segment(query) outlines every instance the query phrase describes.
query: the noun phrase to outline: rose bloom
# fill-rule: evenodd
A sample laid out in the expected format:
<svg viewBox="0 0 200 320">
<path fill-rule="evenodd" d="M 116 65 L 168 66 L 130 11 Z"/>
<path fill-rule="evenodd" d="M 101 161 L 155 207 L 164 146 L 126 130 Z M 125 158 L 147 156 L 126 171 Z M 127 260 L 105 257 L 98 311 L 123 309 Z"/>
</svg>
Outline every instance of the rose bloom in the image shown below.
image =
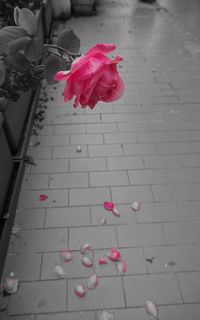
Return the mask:
<svg viewBox="0 0 200 320">
<path fill-rule="evenodd" d="M 104 55 L 113 51 L 117 47 L 113 44 L 101 44 L 98 44 L 90 49 L 86 54 L 78 58 L 73 62 L 69 71 L 60 71 L 56 73 L 55 80 L 66 80 L 66 85 L 64 91 L 64 101 L 70 101 L 75 95 L 74 107 L 77 108 L 79 103 L 81 104 L 82 108 L 89 106 L 92 110 L 98 101 L 110 102 L 118 100 L 122 95 L 124 91 L 124 84 L 117 70 L 117 64 L 124 59 L 120 56 L 116 56 L 113 61 Z"/>
</svg>

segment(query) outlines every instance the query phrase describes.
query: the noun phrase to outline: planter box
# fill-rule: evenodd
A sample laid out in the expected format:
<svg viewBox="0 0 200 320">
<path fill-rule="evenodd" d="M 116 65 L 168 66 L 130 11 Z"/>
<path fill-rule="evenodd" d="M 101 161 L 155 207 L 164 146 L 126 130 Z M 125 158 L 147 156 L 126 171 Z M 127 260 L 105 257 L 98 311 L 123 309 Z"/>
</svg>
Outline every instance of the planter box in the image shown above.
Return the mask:
<svg viewBox="0 0 200 320">
<path fill-rule="evenodd" d="M 0 114 L 0 163 L 0 218 L 2 215 L 3 205 L 4 203 L 8 188 L 10 181 L 13 166 L 13 162 L 9 148 L 4 131 L 2 125 L 3 121 L 3 117 L 1 113 Z"/>
<path fill-rule="evenodd" d="M 41 7 L 39 10 L 37 10 L 35 14 L 37 19 L 37 33 L 39 38 L 42 39 L 43 44 L 45 39 L 44 28 L 43 15 L 43 11 Z"/>
<path fill-rule="evenodd" d="M 32 91 L 30 90 L 28 91 L 20 94 L 20 98 L 15 102 L 9 100 L 7 105 L 2 111 L 4 119 L 3 125 L 11 152 L 13 154 L 15 154 L 18 150 L 20 143 L 27 118 L 29 110 L 29 108 L 32 96 Z"/>
<path fill-rule="evenodd" d="M 95 5 L 96 1 L 96 0 L 72 0 L 72 5 L 73 13 L 76 15 L 95 15 L 96 13 Z"/>
<path fill-rule="evenodd" d="M 53 14 L 54 18 L 59 19 L 67 19 L 71 17 L 71 0 L 51 0 L 53 9 Z"/>
<path fill-rule="evenodd" d="M 44 33 L 45 39 L 49 39 L 50 37 L 52 24 L 53 16 L 53 10 L 51 0 L 44 0 L 43 3 L 43 19 L 44 29 Z"/>
</svg>

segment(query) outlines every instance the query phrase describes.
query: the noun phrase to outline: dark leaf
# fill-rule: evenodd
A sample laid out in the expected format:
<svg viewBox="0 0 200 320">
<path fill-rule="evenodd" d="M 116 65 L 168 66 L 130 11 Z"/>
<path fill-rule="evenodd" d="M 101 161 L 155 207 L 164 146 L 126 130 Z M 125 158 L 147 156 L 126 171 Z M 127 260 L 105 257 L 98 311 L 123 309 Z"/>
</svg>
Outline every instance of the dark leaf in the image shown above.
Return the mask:
<svg viewBox="0 0 200 320">
<path fill-rule="evenodd" d="M 73 53 L 79 53 L 80 45 L 80 40 L 76 35 L 73 30 L 69 29 L 70 30 L 64 30 L 66 31 L 62 32 L 57 41 L 58 46 L 59 46 Z M 60 52 L 61 54 L 64 52 Z"/>
<path fill-rule="evenodd" d="M 36 162 L 35 164 L 33 157 L 28 155 L 26 155 L 24 160 L 25 162 L 25 163 L 36 166 Z"/>
<path fill-rule="evenodd" d="M 11 45 L 13 41 L 20 40 L 20 38 L 28 37 L 27 31 L 22 28 L 15 26 L 9 26 L 0 30 L 0 52 L 7 54 L 7 50 Z"/>
<path fill-rule="evenodd" d="M 35 16 L 30 10 L 26 8 L 23 8 L 18 10 L 18 17 L 17 21 L 19 26 L 25 29 L 28 33 L 28 34 L 33 35 L 36 33 L 37 27 L 37 21 Z"/>
<path fill-rule="evenodd" d="M 23 50 L 24 50 L 31 40 L 31 38 L 27 36 L 11 41 L 7 46 L 7 48 L 6 53 L 8 54 L 12 54 L 18 51 Z"/>
<path fill-rule="evenodd" d="M 25 54 L 28 60 L 31 61 L 36 61 L 41 59 L 43 55 L 43 41 L 38 37 L 34 37 L 30 42 L 28 45 L 25 49 Z"/>
<path fill-rule="evenodd" d="M 17 52 L 15 53 L 7 56 L 7 61 L 9 65 L 13 66 L 16 70 L 24 72 L 28 72 L 28 71 L 30 68 L 30 62 L 26 59 L 25 55 L 19 52 Z"/>
<path fill-rule="evenodd" d="M 0 61 L 0 87 L 2 85 L 6 77 L 6 67 L 3 61 Z"/>
<path fill-rule="evenodd" d="M 58 82 L 54 79 L 55 73 L 61 70 L 66 69 L 66 65 L 63 60 L 63 59 L 56 56 L 51 56 L 47 58 L 45 62 L 45 71 L 44 69 L 45 78 L 49 84 L 54 84 Z"/>
<path fill-rule="evenodd" d="M 18 23 L 19 19 L 19 14 L 20 10 L 19 7 L 15 7 L 14 12 L 14 21 L 16 25 L 19 25 L 19 21 Z"/>
</svg>

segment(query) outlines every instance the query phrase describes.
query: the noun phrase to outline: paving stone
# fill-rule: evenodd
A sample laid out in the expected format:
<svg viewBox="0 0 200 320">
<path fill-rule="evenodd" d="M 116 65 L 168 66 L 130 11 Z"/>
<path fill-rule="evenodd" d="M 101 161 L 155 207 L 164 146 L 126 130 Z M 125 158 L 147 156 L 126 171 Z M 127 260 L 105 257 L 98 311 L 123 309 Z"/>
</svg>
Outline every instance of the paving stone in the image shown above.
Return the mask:
<svg viewBox="0 0 200 320">
<path fill-rule="evenodd" d="M 186 273 L 178 273 L 177 276 L 177 280 L 183 296 L 184 303 L 187 303 L 200 302 L 200 272 L 192 272 L 188 273 L 184 272 Z"/>
<path fill-rule="evenodd" d="M 194 125 L 195 127 L 196 121 L 194 121 L 193 128 L 194 128 L 193 130 L 191 129 L 186 131 L 187 127 L 186 127 L 185 123 L 181 122 L 182 123 L 182 127 L 181 127 L 179 131 L 173 132 L 172 131 L 170 132 L 169 133 L 170 136 L 172 141 L 180 141 L 178 142 L 185 141 L 191 141 L 191 142 L 195 141 L 199 141 L 200 139 L 200 131 L 195 130 Z M 181 128 L 183 129 L 184 127 L 184 131 L 181 131 Z M 192 128 L 191 124 L 190 123 L 190 128 Z M 188 122 L 186 121 L 185 121 L 186 123 Z M 198 128 L 199 130 L 199 127 Z"/>
<path fill-rule="evenodd" d="M 144 254 L 147 259 L 154 257 L 153 262 L 147 262 L 149 273 L 164 273 L 190 271 L 200 271 L 200 267 L 198 259 L 200 255 L 200 251 L 198 247 L 194 245 L 175 245 L 173 246 L 163 246 L 144 248 Z"/>
<path fill-rule="evenodd" d="M 35 208 L 54 207 L 58 207 L 67 206 L 68 204 L 68 191 L 66 190 L 42 190 L 38 191 L 26 191 L 22 193 L 21 194 L 19 201 L 19 207 L 20 205 L 23 209 L 26 208 Z M 40 201 L 39 199 L 41 194 L 45 194 L 48 198 L 44 201 Z"/>
<path fill-rule="evenodd" d="M 138 307 L 136 308 L 116 309 L 112 310 L 108 310 L 108 312 L 113 314 L 115 320 L 122 320 L 120 319 L 127 320 L 142 320 L 146 319 L 146 315 L 147 316 L 144 306 L 143 308 L 138 308 Z M 97 313 L 99 317 L 102 311 Z"/>
<path fill-rule="evenodd" d="M 17 213 L 15 217 L 15 224 L 19 226 L 21 230 L 22 229 L 27 229 L 42 228 L 44 224 L 45 216 L 45 209 L 21 209 L 17 211 Z"/>
<path fill-rule="evenodd" d="M 81 152 L 77 152 L 76 146 L 63 146 L 53 147 L 53 153 L 52 157 L 55 159 L 72 158 L 81 158 L 86 157 L 88 156 L 87 147 L 82 145 L 81 148 L 82 148 Z"/>
<path fill-rule="evenodd" d="M 66 310 L 66 280 L 61 280 L 59 281 L 44 281 L 28 283 L 21 283 L 20 287 L 18 291 L 9 301 L 9 306 L 8 310 L 9 314 L 20 314 L 23 312 L 24 314 L 39 313 L 55 312 L 62 311 L 62 312 Z"/>
<path fill-rule="evenodd" d="M 48 228 L 56 228 L 82 226 L 86 226 L 90 225 L 90 214 L 89 207 L 85 207 L 81 206 L 83 207 L 71 207 L 51 208 L 47 208 L 46 211 L 45 227 Z"/>
<path fill-rule="evenodd" d="M 20 245 L 18 251 L 20 253 L 29 253 L 50 251 L 50 252 L 54 251 L 58 251 L 63 249 L 67 247 L 68 243 L 68 230 L 64 228 L 62 228 L 57 229 L 46 229 L 32 230 L 22 231 L 20 239 Z"/>
<path fill-rule="evenodd" d="M 91 245 L 93 249 L 101 249 L 115 247 L 117 246 L 115 231 L 115 228 L 112 226 L 99 226 L 97 227 L 75 228 L 70 228 L 69 235 L 69 247 L 73 250 L 79 250 L 82 245 L 89 242 Z"/>
<path fill-rule="evenodd" d="M 96 123 L 99 123 L 100 122 L 100 118 L 98 114 L 91 114 L 89 115 L 84 114 L 80 115 L 76 115 L 76 116 L 71 115 L 67 115 L 53 116 L 49 116 L 47 120 L 46 118 L 43 122 L 45 124 L 51 125 L 55 125 L 74 124 Z"/>
<path fill-rule="evenodd" d="M 170 183 L 185 183 L 196 182 L 200 182 L 200 172 L 199 168 L 178 168 L 174 169 L 166 169 L 168 177 Z"/>
<path fill-rule="evenodd" d="M 184 220 L 199 220 L 200 218 L 200 201 L 180 201 L 178 204 L 181 214 Z"/>
<path fill-rule="evenodd" d="M 54 146 L 69 145 L 70 138 L 69 135 L 50 135 L 46 136 L 41 136 L 40 139 L 41 146 Z"/>
<path fill-rule="evenodd" d="M 110 198 L 110 193 L 108 188 L 106 187 L 96 187 L 94 188 L 84 188 L 70 189 L 69 198 L 69 205 L 72 206 L 89 205 L 102 204 L 105 200 Z"/>
<path fill-rule="evenodd" d="M 118 156 L 123 155 L 123 150 L 121 146 L 122 145 L 116 144 L 112 145 L 90 145 L 89 148 L 89 156 L 92 157 L 109 156 Z"/>
<path fill-rule="evenodd" d="M 70 159 L 70 170 L 71 172 L 92 171 L 101 171 L 106 169 L 106 163 L 104 158 L 83 158 L 81 159 Z"/>
<path fill-rule="evenodd" d="M 71 134 L 71 145 L 90 145 L 103 144 L 103 135 L 101 134 L 93 133 L 91 134 Z"/>
<path fill-rule="evenodd" d="M 149 184 L 147 185 L 156 184 L 160 184 L 169 183 L 169 180 L 166 172 L 165 169 L 144 169 L 142 170 L 130 170 L 129 169 L 128 174 L 130 181 L 131 185 L 144 185 Z"/>
<path fill-rule="evenodd" d="M 147 300 L 155 301 L 158 305 L 160 304 L 164 305 L 173 304 L 177 304 L 182 302 L 181 296 L 176 280 L 175 275 L 171 274 L 161 274 L 157 275 L 144 275 L 130 276 L 124 277 L 124 283 L 126 298 L 126 302 L 128 307 L 139 306 L 144 306 Z"/>
<path fill-rule="evenodd" d="M 125 122 L 127 123 L 121 122 L 120 122 L 117 124 L 120 132 L 132 132 L 149 131 L 149 124 L 145 123 L 131 123 Z"/>
<path fill-rule="evenodd" d="M 39 280 L 40 275 L 41 259 L 41 254 L 8 254 L 5 262 L 4 271 L 2 278 L 5 278 L 9 276 L 12 271 L 20 281 L 34 281 Z"/>
<path fill-rule="evenodd" d="M 51 146 L 49 147 L 40 147 L 36 146 L 38 147 L 29 147 L 28 150 L 27 154 L 33 158 L 34 160 L 37 159 L 51 159 L 52 152 L 52 148 Z"/>
<path fill-rule="evenodd" d="M 122 225 L 115 227 L 117 228 L 117 232 L 119 244 L 120 247 L 127 247 L 146 246 L 161 245 L 165 244 L 164 234 L 162 228 L 160 224 L 138 224 L 134 225 Z"/>
<path fill-rule="evenodd" d="M 84 267 L 81 261 L 82 261 L 83 255 L 79 252 L 73 252 L 71 251 L 73 257 L 72 261 L 67 263 L 63 263 L 60 258 L 60 252 L 44 253 L 43 255 L 42 266 L 41 279 L 44 280 L 55 279 L 54 273 L 54 269 L 57 265 L 61 265 L 64 269 L 66 273 L 66 277 L 67 279 L 80 278 L 87 277 L 93 273 L 94 273 L 94 266 L 90 268 Z M 90 255 L 86 255 L 89 256 L 93 262 L 93 259 L 92 254 Z"/>
<path fill-rule="evenodd" d="M 80 280 L 74 281 L 76 280 L 69 280 L 68 285 L 68 311 L 88 310 L 92 310 L 108 308 L 125 307 L 124 297 L 122 287 L 122 283 L 120 278 L 116 277 L 107 277 L 105 278 L 100 278 L 98 287 L 93 291 L 87 293 L 83 300 L 79 298 L 74 294 L 74 285 L 80 283 Z M 84 281 L 86 279 L 83 279 L 83 283 Z"/>
<path fill-rule="evenodd" d="M 151 143 L 145 144 L 146 143 L 138 144 L 133 144 L 129 143 L 131 144 L 123 144 L 123 147 L 125 155 L 146 155 L 157 154 L 158 152 L 158 151 L 155 144 Z"/>
<path fill-rule="evenodd" d="M 160 153 L 165 154 L 176 154 L 193 153 L 194 151 L 192 145 L 188 142 L 168 142 L 164 143 L 157 143 L 157 146 Z"/>
<path fill-rule="evenodd" d="M 137 139 L 137 141 L 142 142 L 160 142 L 171 141 L 170 136 L 169 138 L 168 132 L 138 132 L 136 133 Z"/>
<path fill-rule="evenodd" d="M 200 184 L 190 183 L 180 184 L 158 185 L 153 185 L 152 188 L 153 193 L 156 201 L 181 201 L 196 200 L 200 199 Z"/>
<path fill-rule="evenodd" d="M 183 166 L 184 167 L 198 167 L 196 168 L 200 167 L 200 154 L 194 154 L 188 155 L 190 154 L 186 154 L 181 156 L 181 163 Z"/>
<path fill-rule="evenodd" d="M 127 133 L 105 133 L 104 135 L 105 143 L 107 144 L 111 144 L 118 143 L 116 144 L 123 143 L 132 143 L 136 142 L 136 137 L 135 133 L 130 133 L 131 132 Z"/>
<path fill-rule="evenodd" d="M 96 317 L 95 312 L 68 312 L 64 313 L 56 313 L 52 314 L 40 315 L 36 316 L 36 320 L 78 320 L 76 319 L 83 320 L 96 320 Z M 22 320 L 24 320 L 23 318 Z"/>
<path fill-rule="evenodd" d="M 94 254 L 95 268 L 95 272 L 99 277 L 106 276 L 118 276 L 116 268 L 115 263 L 108 259 L 107 254 L 109 253 L 109 249 L 106 250 L 94 250 Z M 103 258 L 107 260 L 108 264 L 106 265 L 99 265 L 98 261 L 99 259 L 99 258 Z"/>
<path fill-rule="evenodd" d="M 168 244 L 199 244 L 200 242 L 200 235 L 199 231 L 200 223 L 197 221 L 193 222 L 187 221 L 189 222 L 172 223 L 168 223 L 164 224 L 164 230 L 166 239 Z"/>
<path fill-rule="evenodd" d="M 143 156 L 144 164 L 145 168 L 150 169 L 156 168 L 154 169 L 163 168 L 180 168 L 181 166 L 180 161 L 180 157 L 177 155 L 145 155 Z"/>
<path fill-rule="evenodd" d="M 43 160 L 37 160 L 36 165 L 37 166 L 32 167 L 31 172 L 33 174 L 48 173 L 67 172 L 68 172 L 68 160 L 66 159 L 54 159 L 48 160 L 50 159 Z"/>
<path fill-rule="evenodd" d="M 48 189 L 49 181 L 49 175 L 47 174 L 41 174 L 39 175 L 25 175 L 23 179 L 23 181 L 22 188 L 27 190 L 42 189 Z"/>
<path fill-rule="evenodd" d="M 133 156 L 124 156 L 120 157 L 110 157 L 107 159 L 108 165 L 108 169 L 111 170 L 115 170 L 132 169 L 140 169 L 144 167 L 141 157 Z"/>
<path fill-rule="evenodd" d="M 83 124 L 74 124 L 72 125 L 69 124 L 65 125 L 55 125 L 54 127 L 54 131 L 56 135 L 69 134 L 70 134 L 77 133 L 75 134 L 81 133 L 85 133 L 86 131 L 86 126 Z"/>
<path fill-rule="evenodd" d="M 200 150 L 200 142 L 191 142 L 192 146 L 196 153 L 197 151 L 199 154 Z"/>
<path fill-rule="evenodd" d="M 126 171 L 112 171 L 108 172 L 104 171 L 106 172 L 92 172 L 89 174 L 90 180 L 90 185 L 93 187 L 103 186 L 122 185 L 129 185 L 129 182 L 128 177 Z"/>
<path fill-rule="evenodd" d="M 194 320 L 198 319 L 200 310 L 200 305 L 198 304 L 183 304 L 179 305 L 174 305 L 164 306 L 160 306 L 159 309 L 160 318 L 164 320 L 169 320 L 167 319 L 174 320 L 180 319 L 182 320 L 186 320 L 191 319 L 189 320 Z"/>
<path fill-rule="evenodd" d="M 101 225 L 100 219 L 103 217 L 106 217 L 106 224 L 110 225 L 123 224 L 134 224 L 136 220 L 135 217 L 135 215 L 133 211 L 130 207 L 130 205 L 117 205 L 116 207 L 118 210 L 120 214 L 120 217 L 118 217 L 114 216 L 111 212 L 107 212 L 103 207 L 104 206 L 92 206 L 91 209 L 91 214 L 92 224 L 97 225 Z"/>
<path fill-rule="evenodd" d="M 158 203 L 154 202 L 152 203 L 142 203 L 139 211 L 136 212 L 136 217 L 137 221 L 141 223 L 146 222 L 146 223 L 157 222 L 163 222 L 178 221 L 182 221 L 182 217 L 180 212 L 176 203 L 172 202 L 162 202 Z"/>
<path fill-rule="evenodd" d="M 7 316 L 3 316 L 2 315 L 1 320 L 35 320 L 35 316 L 33 315 L 27 315 L 23 316 L 23 315 L 13 317 L 8 315 Z"/>
<path fill-rule="evenodd" d="M 127 203 L 127 202 L 131 204 L 135 201 L 144 201 L 142 202 L 149 201 L 154 201 L 154 199 L 153 199 L 150 187 L 146 186 L 122 186 L 120 187 L 111 187 L 112 198 L 115 204 L 116 203 Z"/>
<path fill-rule="evenodd" d="M 108 123 L 110 124 L 104 123 L 106 124 L 103 123 L 99 124 L 87 124 L 86 129 L 88 133 L 102 133 L 113 132 L 117 132 L 117 125 L 114 123 Z"/>
<path fill-rule="evenodd" d="M 131 122 L 132 119 L 130 118 L 130 114 L 126 113 L 120 113 L 116 114 L 104 114 L 102 115 L 102 119 L 103 123 L 111 123 L 116 122 L 114 123 L 119 122 Z"/>
<path fill-rule="evenodd" d="M 68 173 L 56 174 L 51 174 L 50 177 L 49 185 L 50 189 L 61 189 L 68 188 L 85 187 L 89 187 L 89 182 L 88 173 L 83 173 L 85 172 L 79 173 L 74 173 L 76 172 L 72 173 Z"/>
<path fill-rule="evenodd" d="M 127 268 L 126 275 L 143 274 L 147 273 L 147 268 L 145 262 L 143 248 L 131 248 L 125 249 L 127 248 L 122 248 L 121 250 L 120 248 L 121 258 L 121 259 L 125 261 L 127 265 Z"/>
</svg>

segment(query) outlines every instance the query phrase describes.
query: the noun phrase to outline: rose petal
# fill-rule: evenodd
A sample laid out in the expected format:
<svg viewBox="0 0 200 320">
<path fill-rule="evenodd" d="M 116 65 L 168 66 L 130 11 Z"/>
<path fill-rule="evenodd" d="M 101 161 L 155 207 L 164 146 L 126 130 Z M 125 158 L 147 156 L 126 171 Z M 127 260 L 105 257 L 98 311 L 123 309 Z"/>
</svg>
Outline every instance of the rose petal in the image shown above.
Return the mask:
<svg viewBox="0 0 200 320">
<path fill-rule="evenodd" d="M 82 264 L 86 267 L 92 267 L 93 266 L 93 262 L 90 260 L 91 259 L 86 256 L 85 255 L 82 259 Z"/>
<path fill-rule="evenodd" d="M 100 218 L 99 221 L 102 225 L 106 224 L 107 220 L 108 219 L 104 216 Z"/>
<path fill-rule="evenodd" d="M 112 211 L 112 212 L 115 216 L 120 217 L 120 214 L 117 208 L 114 207 Z"/>
<path fill-rule="evenodd" d="M 104 310 L 104 312 L 103 310 L 101 314 L 100 315 L 100 320 L 114 320 L 114 315 L 113 314 L 108 312 Z"/>
<path fill-rule="evenodd" d="M 13 272 L 11 272 L 9 276 L 9 277 L 6 278 L 3 284 L 3 288 L 8 294 L 12 294 L 16 292 L 17 292 L 17 291 L 19 287 L 19 280 L 18 280 Z"/>
<path fill-rule="evenodd" d="M 100 265 L 107 265 L 108 263 L 108 261 L 104 258 L 99 258 L 98 263 Z"/>
<path fill-rule="evenodd" d="M 83 297 L 84 297 L 86 293 L 86 289 L 84 285 L 82 284 L 78 284 L 74 287 L 74 291 L 77 296 L 82 298 Z"/>
<path fill-rule="evenodd" d="M 98 278 L 96 274 L 94 274 L 90 276 L 87 280 L 87 285 L 88 289 L 93 290 L 97 287 L 98 283 Z"/>
<path fill-rule="evenodd" d="M 82 151 L 82 147 L 81 146 L 77 146 L 76 149 L 77 152 L 81 152 Z"/>
<path fill-rule="evenodd" d="M 140 204 L 136 201 L 132 203 L 131 207 L 134 211 L 138 211 L 140 208 Z"/>
<path fill-rule="evenodd" d="M 39 197 L 39 201 L 44 201 L 49 197 L 47 195 L 43 194 L 42 193 Z"/>
<path fill-rule="evenodd" d="M 66 249 L 60 252 L 60 254 L 61 260 L 65 263 L 70 262 L 73 258 L 71 252 L 67 249 Z"/>
<path fill-rule="evenodd" d="M 115 262 L 115 261 L 119 261 L 120 257 L 121 259 L 121 255 L 120 253 L 117 249 L 113 248 L 111 248 L 107 256 L 108 256 L 109 259 Z"/>
<path fill-rule="evenodd" d="M 146 311 L 153 319 L 158 320 L 158 306 L 153 302 L 149 300 L 148 300 L 145 305 L 145 309 Z"/>
<path fill-rule="evenodd" d="M 127 265 L 125 261 L 120 261 L 118 262 L 117 263 L 117 270 L 119 274 L 123 274 L 126 273 L 127 269 Z"/>
<path fill-rule="evenodd" d="M 112 211 L 114 207 L 114 206 L 113 202 L 104 202 L 104 208 L 109 211 Z"/>
<path fill-rule="evenodd" d="M 82 254 L 87 254 L 90 250 L 91 252 L 91 247 L 90 243 L 84 243 L 86 244 L 82 245 L 80 250 Z"/>
<path fill-rule="evenodd" d="M 66 274 L 64 269 L 61 265 L 57 265 L 54 269 L 54 277 L 57 278 L 64 278 Z"/>
</svg>

